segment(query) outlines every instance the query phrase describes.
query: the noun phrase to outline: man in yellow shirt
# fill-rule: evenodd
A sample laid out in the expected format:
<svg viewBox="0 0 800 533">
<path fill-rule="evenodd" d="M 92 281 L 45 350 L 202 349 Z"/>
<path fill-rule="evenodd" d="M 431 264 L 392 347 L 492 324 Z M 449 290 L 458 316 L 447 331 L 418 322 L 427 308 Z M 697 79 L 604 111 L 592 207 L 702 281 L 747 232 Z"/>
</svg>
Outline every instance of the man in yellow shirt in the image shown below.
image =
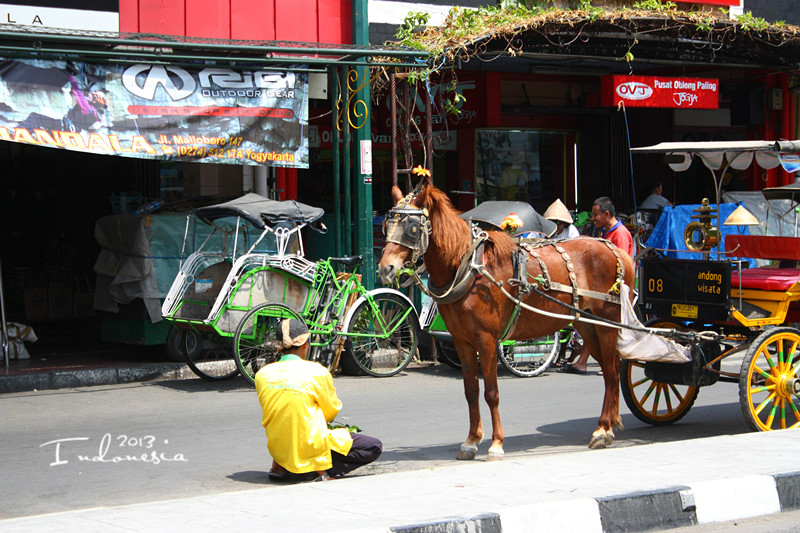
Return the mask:
<svg viewBox="0 0 800 533">
<path fill-rule="evenodd" d="M 382 444 L 378 439 L 358 433 L 351 434 L 347 428 L 329 429 L 327 425 L 340 411 L 342 404 L 336 394 L 331 375 L 323 365 L 305 360 L 309 347 L 309 332 L 302 320 L 288 319 L 279 323 L 276 333 L 277 348 L 284 354 L 279 361 L 265 366 L 255 375 L 255 384 L 263 414 L 262 422 L 267 436 L 269 453 L 274 458 L 270 478 L 282 479 L 293 474 L 317 473 L 317 480 L 325 480 L 329 477 L 339 477 L 378 458 L 382 451 Z"/>
</svg>

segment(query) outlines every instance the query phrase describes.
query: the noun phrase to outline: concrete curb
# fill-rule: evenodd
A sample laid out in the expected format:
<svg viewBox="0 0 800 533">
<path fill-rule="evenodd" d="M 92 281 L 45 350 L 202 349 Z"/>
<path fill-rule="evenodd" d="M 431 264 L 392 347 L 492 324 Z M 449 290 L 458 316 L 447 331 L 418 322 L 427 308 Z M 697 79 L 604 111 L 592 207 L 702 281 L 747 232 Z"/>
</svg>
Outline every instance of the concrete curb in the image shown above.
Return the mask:
<svg viewBox="0 0 800 533">
<path fill-rule="evenodd" d="M 457 516 L 425 523 L 392 527 L 387 531 L 403 533 L 500 533 L 504 531 L 579 531 L 613 533 L 659 530 L 749 518 L 780 512 L 800 509 L 800 471 L 766 476 L 751 476 L 699 482 L 693 484 L 597 498 L 579 498 L 508 508 L 498 513 L 484 513 L 474 516 Z"/>
<path fill-rule="evenodd" d="M 103 385 L 122 384 L 151 381 L 163 381 L 189 379 L 197 377 L 185 363 L 151 363 L 138 365 L 134 367 L 61 370 L 56 369 L 46 372 L 5 376 L 0 377 L 0 393 L 22 392 Z"/>
</svg>

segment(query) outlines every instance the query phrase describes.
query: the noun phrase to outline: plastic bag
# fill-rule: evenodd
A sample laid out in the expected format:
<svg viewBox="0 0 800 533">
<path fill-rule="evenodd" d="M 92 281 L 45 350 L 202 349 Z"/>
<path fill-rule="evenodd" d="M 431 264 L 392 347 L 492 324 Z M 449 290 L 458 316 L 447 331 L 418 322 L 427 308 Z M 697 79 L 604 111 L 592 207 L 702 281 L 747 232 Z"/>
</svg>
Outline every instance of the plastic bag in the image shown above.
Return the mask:
<svg viewBox="0 0 800 533">
<path fill-rule="evenodd" d="M 618 334 L 617 345 L 620 357 L 624 359 L 651 362 L 684 363 L 691 361 L 690 348 L 678 344 L 672 340 L 650 333 L 621 328 Z M 621 284 L 620 298 L 622 307 L 621 312 L 621 321 L 624 325 L 644 327 L 636 316 L 629 298 L 629 289 L 626 284 Z"/>
</svg>

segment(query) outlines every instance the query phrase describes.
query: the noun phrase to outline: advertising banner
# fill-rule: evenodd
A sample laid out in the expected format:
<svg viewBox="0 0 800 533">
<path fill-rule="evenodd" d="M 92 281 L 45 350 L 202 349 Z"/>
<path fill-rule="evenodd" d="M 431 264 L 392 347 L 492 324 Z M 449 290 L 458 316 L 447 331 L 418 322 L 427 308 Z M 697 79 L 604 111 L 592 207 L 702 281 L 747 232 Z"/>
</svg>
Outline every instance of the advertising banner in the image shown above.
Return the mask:
<svg viewBox="0 0 800 533">
<path fill-rule="evenodd" d="M 717 109 L 719 105 L 719 84 L 717 79 L 691 78 L 668 76 L 641 76 L 612 75 L 603 77 L 602 86 L 602 106 L 616 107 L 621 102 L 628 107 L 675 108 L 692 109 Z"/>
<path fill-rule="evenodd" d="M 273 70 L 188 67 L 146 64 L 93 64 L 61 61 L 0 59 L 0 140 L 100 154 L 166 160 L 308 168 L 308 74 Z"/>
</svg>

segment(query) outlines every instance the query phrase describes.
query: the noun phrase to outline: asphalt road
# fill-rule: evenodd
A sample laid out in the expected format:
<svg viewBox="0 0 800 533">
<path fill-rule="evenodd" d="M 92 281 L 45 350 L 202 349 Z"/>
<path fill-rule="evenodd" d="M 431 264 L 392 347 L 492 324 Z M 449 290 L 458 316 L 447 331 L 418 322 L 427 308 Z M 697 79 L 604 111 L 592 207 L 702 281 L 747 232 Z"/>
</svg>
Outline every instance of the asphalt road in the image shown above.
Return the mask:
<svg viewBox="0 0 800 533">
<path fill-rule="evenodd" d="M 270 486 L 266 473 L 271 462 L 260 422 L 260 410 L 254 390 L 238 379 L 224 383 L 207 383 L 197 379 L 181 381 L 8 394 L 2 395 L 0 422 L 0 488 L 0 517 L 6 518 L 100 506 L 160 500 Z M 468 421 L 460 373 L 442 364 L 413 368 L 391 378 L 337 377 L 334 382 L 345 407 L 337 420 L 356 425 L 385 443 L 380 460 L 356 473 L 375 474 L 455 464 L 455 454 L 467 433 Z M 501 414 L 506 436 L 505 456 L 561 453 L 585 449 L 600 413 L 603 385 L 594 365 L 589 376 L 549 372 L 537 378 L 521 379 L 501 371 Z M 737 386 L 723 383 L 702 389 L 693 410 L 675 426 L 653 427 L 636 420 L 622 403 L 624 431 L 617 431 L 616 447 L 748 432 L 738 405 Z M 492 432 L 485 404 L 482 408 L 485 434 Z M 484 441 L 476 460 L 485 460 L 488 442 Z"/>
</svg>

